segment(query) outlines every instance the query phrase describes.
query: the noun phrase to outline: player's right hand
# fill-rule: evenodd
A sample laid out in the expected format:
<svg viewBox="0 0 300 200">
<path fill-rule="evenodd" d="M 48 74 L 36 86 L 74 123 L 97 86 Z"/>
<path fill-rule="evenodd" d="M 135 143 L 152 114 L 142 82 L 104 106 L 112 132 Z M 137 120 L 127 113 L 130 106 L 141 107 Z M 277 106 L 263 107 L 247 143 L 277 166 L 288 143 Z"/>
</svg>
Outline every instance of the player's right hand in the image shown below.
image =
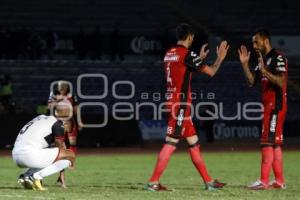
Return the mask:
<svg viewBox="0 0 300 200">
<path fill-rule="evenodd" d="M 216 47 L 216 52 L 219 59 L 224 60 L 227 54 L 229 47 L 229 46 L 226 40 L 225 40 L 221 42 L 219 46 Z"/>
<path fill-rule="evenodd" d="M 247 50 L 246 46 L 243 45 L 242 44 L 238 50 L 240 62 L 243 64 L 241 65 L 248 64 L 249 60 L 250 60 L 250 56 L 251 52 Z"/>
</svg>

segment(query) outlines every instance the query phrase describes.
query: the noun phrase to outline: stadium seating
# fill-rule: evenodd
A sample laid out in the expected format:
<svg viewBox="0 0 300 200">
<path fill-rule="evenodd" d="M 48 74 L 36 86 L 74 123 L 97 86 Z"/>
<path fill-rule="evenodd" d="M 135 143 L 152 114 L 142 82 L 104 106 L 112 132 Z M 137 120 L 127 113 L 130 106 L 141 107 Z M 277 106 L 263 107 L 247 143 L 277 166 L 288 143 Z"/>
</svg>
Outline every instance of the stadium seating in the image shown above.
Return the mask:
<svg viewBox="0 0 300 200">
<path fill-rule="evenodd" d="M 121 24 L 125 32 L 157 32 L 158 28 L 166 25 L 173 26 L 179 22 L 192 20 L 196 23 L 208 28 L 208 30 L 214 33 L 247 33 L 257 26 L 268 26 L 273 34 L 300 34 L 300 17 L 298 13 L 300 6 L 300 1 L 287 1 L 283 0 L 275 1 L 269 0 L 256 2 L 235 0 L 229 1 L 211 0 L 203 4 L 203 2 L 190 0 L 184 1 L 161 1 L 157 0 L 149 1 L 132 0 L 128 1 L 116 0 L 105 1 L 87 0 L 60 1 L 46 0 L 42 1 L 36 0 L 21 1 L 17 0 L 2 0 L 0 3 L 0 24 L 22 24 L 35 27 L 42 29 L 52 26 L 60 30 L 67 29 L 78 29 L 79 26 L 92 27 L 99 24 L 102 26 L 104 31 L 109 30 L 113 27 L 115 23 Z"/>
<path fill-rule="evenodd" d="M 143 63 L 129 62 L 117 63 L 113 62 L 97 61 L 92 62 L 84 61 L 0 61 L 0 70 L 2 74 L 6 73 L 11 74 L 13 79 L 14 97 L 18 107 L 27 112 L 34 112 L 36 106 L 42 102 L 46 102 L 49 94 L 51 81 L 62 79 L 71 81 L 76 89 L 77 79 L 80 74 L 105 74 L 108 78 L 108 96 L 100 101 L 105 103 L 109 106 L 119 101 L 112 96 L 112 86 L 115 81 L 128 80 L 134 82 L 135 92 L 135 96 L 127 101 L 133 103 L 146 101 L 141 98 L 142 93 L 147 92 L 150 97 L 150 102 L 159 103 L 165 101 L 164 97 L 158 100 L 153 97 L 154 93 L 164 94 L 165 90 L 165 76 L 161 62 L 147 62 Z M 260 90 L 258 85 L 255 89 L 249 89 L 246 85 L 242 70 L 238 62 L 226 62 L 219 71 L 215 77 L 211 78 L 204 75 L 194 75 L 192 82 L 193 91 L 197 92 L 197 98 L 194 102 L 203 101 L 207 101 L 207 94 L 213 92 L 215 96 L 214 102 L 223 102 L 225 107 L 225 112 L 229 115 L 236 113 L 236 102 L 260 101 Z M 103 93 L 103 83 L 101 79 L 86 78 L 82 82 L 82 93 L 93 95 Z M 294 86 L 290 84 L 289 91 L 289 110 L 298 109 L 298 105 L 300 97 L 300 92 L 296 90 Z M 300 69 L 294 66 L 290 66 L 290 81 L 297 83 L 300 77 Z M 116 89 L 118 94 L 129 94 L 129 89 L 125 86 Z M 147 117 L 151 116 L 151 110 L 141 110 L 142 116 Z M 288 117 L 295 118 L 300 118 L 295 114 L 298 112 L 292 112 Z M 78 99 L 82 102 L 91 101 L 98 101 L 92 100 Z"/>
<path fill-rule="evenodd" d="M 82 25 L 86 27 L 93 27 L 99 24 L 103 27 L 104 30 L 111 29 L 115 23 L 124 24 L 124 31 L 134 31 L 138 30 L 147 31 L 151 30 L 152 31 L 159 27 L 161 23 L 170 22 L 177 22 L 175 15 L 168 11 L 168 7 L 160 1 L 140 1 L 136 0 L 128 1 L 115 0 L 109 1 L 97 1 L 91 0 L 87 1 L 83 0 L 65 1 L 56 1 L 46 0 L 42 2 L 37 0 L 30 0 L 25 2 L 14 0 L 5 0 L 0 2 L 0 24 L 14 23 L 23 24 L 40 28 L 47 28 L 47 26 L 52 26 L 58 29 L 74 29 Z M 162 9 L 166 12 L 161 12 Z"/>
</svg>

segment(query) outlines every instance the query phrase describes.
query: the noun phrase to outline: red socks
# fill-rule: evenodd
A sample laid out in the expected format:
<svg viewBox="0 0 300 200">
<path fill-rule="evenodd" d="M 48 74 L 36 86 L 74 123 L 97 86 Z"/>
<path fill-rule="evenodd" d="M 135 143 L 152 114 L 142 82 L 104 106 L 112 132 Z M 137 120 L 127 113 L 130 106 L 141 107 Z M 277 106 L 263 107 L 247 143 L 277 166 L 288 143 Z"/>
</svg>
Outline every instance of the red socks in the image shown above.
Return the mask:
<svg viewBox="0 0 300 200">
<path fill-rule="evenodd" d="M 261 182 L 268 186 L 269 183 L 269 177 L 272 166 L 273 160 L 274 159 L 273 148 L 272 146 L 269 146 L 261 148 L 262 157 L 261 164 Z"/>
<path fill-rule="evenodd" d="M 164 171 L 167 166 L 169 160 L 173 152 L 175 151 L 176 147 L 172 145 L 168 144 L 164 144 L 158 156 L 157 162 L 151 178 L 150 178 L 149 182 L 159 182 L 159 180 Z"/>
<path fill-rule="evenodd" d="M 282 150 L 281 147 L 277 147 L 273 148 L 272 146 L 262 147 L 261 150 L 262 157 L 261 164 L 261 180 L 263 184 L 268 185 L 269 183 L 269 177 L 272 167 L 275 175 L 275 180 L 280 184 L 284 183 L 283 168 Z M 164 144 L 158 156 L 155 168 L 149 182 L 158 182 L 161 176 L 166 168 L 170 158 L 173 152 L 175 151 L 176 147 L 172 145 L 168 144 Z M 198 145 L 189 148 L 189 152 L 194 165 L 205 183 L 212 181 L 212 178 L 208 174 L 204 161 L 201 155 L 200 149 L 200 145 Z"/>
<path fill-rule="evenodd" d="M 273 166 L 274 176 L 275 174 L 275 179 L 277 183 L 282 184 L 284 183 L 283 168 L 282 149 L 280 146 L 274 148 L 270 146 L 268 147 L 264 147 L 261 149 L 262 153 L 261 173 L 261 180 L 264 184 L 268 184 L 269 182 L 269 178 L 270 172 Z"/>
<path fill-rule="evenodd" d="M 161 150 L 159 154 L 155 168 L 152 176 L 149 181 L 150 182 L 159 182 L 159 179 L 167 166 L 170 157 L 174 151 L 175 151 L 176 147 L 168 144 L 165 144 Z M 194 165 L 200 174 L 202 178 L 205 183 L 212 181 L 211 177 L 209 176 L 203 159 L 200 152 L 200 145 L 196 145 L 196 146 L 189 148 L 189 152 Z"/>
<path fill-rule="evenodd" d="M 200 174 L 202 178 L 205 183 L 212 181 L 211 177 L 209 176 L 206 168 L 205 163 L 201 155 L 200 150 L 200 145 L 195 145 L 197 146 L 191 147 L 189 148 L 189 152 L 194 165 L 195 166 L 197 170 Z"/>
<path fill-rule="evenodd" d="M 274 176 L 275 174 L 275 179 L 277 183 L 282 184 L 284 183 L 283 168 L 283 163 L 282 148 L 279 146 L 274 148 L 274 153 L 273 166 Z"/>
</svg>

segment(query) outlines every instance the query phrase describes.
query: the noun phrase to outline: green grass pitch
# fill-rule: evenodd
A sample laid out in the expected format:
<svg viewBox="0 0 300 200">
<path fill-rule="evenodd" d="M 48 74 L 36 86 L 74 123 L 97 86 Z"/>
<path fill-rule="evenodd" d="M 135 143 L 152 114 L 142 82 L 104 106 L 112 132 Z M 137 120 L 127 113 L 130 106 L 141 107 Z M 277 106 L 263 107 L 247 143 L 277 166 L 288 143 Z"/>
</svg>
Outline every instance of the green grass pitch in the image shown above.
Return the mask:
<svg viewBox="0 0 300 200">
<path fill-rule="evenodd" d="M 49 190 L 45 192 L 25 190 L 16 183 L 16 178 L 22 170 L 17 168 L 10 157 L 0 157 L 0 199 L 34 199 L 38 200 L 67 199 L 77 200 L 80 199 L 98 199 L 103 200 L 107 199 L 116 200 L 145 200 L 149 199 L 158 200 L 172 199 L 185 200 L 260 200 L 277 200 L 288 199 L 295 200 L 300 199 L 300 154 L 296 151 L 284 152 L 285 166 L 285 174 L 288 187 L 286 190 L 249 191 L 243 187 L 259 178 L 260 156 L 258 152 L 204 152 L 203 154 L 209 171 L 212 176 L 228 183 L 228 186 L 221 190 L 215 191 L 205 191 L 204 186 L 198 174 L 193 166 L 188 154 L 184 152 L 174 154 L 165 173 L 160 181 L 173 191 L 155 193 L 142 190 L 152 171 L 156 158 L 156 153 L 146 154 L 123 154 L 117 155 L 109 154 L 103 155 L 79 156 L 76 165 L 76 170 L 67 170 L 67 179 L 68 189 L 63 189 L 55 185 L 56 175 L 46 178 L 45 183 Z"/>
</svg>

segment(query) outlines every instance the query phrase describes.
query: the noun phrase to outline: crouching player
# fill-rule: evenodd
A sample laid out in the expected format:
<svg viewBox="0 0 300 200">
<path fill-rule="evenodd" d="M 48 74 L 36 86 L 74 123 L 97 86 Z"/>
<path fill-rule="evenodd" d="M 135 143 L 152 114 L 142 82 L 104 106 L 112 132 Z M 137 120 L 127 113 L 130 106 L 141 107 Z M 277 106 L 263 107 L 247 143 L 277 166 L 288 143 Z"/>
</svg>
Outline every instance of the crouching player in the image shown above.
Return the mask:
<svg viewBox="0 0 300 200">
<path fill-rule="evenodd" d="M 67 102 L 61 101 L 55 105 L 55 116 L 40 115 L 35 118 L 26 124 L 20 131 L 15 142 L 12 154 L 13 159 L 20 168 L 28 168 L 19 178 L 18 182 L 28 189 L 41 190 L 48 190 L 42 186 L 41 181 L 46 177 L 59 172 L 71 166 L 75 159 L 75 154 L 70 150 L 66 149 L 63 141 L 64 135 L 64 127 L 63 123 L 60 119 L 68 117 L 70 113 L 70 109 Z M 55 148 L 50 146 L 55 142 Z"/>
</svg>

